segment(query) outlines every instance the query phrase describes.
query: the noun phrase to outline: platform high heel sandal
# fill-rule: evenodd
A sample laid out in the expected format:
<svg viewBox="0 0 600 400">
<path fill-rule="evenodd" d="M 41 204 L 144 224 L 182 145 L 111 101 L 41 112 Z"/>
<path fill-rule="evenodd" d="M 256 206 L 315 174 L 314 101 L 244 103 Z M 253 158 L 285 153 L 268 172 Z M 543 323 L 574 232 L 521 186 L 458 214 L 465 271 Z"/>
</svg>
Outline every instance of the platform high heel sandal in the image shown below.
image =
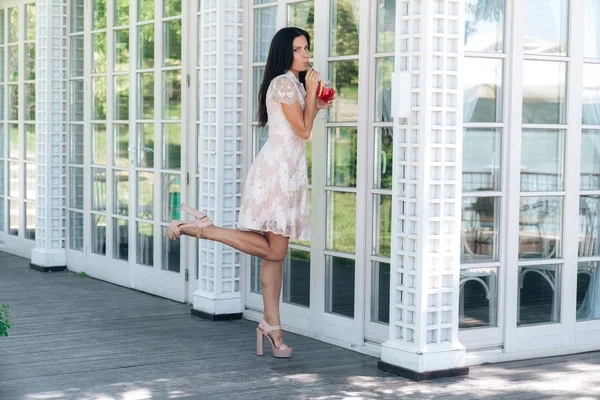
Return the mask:
<svg viewBox="0 0 600 400">
<path fill-rule="evenodd" d="M 277 358 L 290 358 L 292 354 L 292 349 L 286 345 L 282 343 L 280 347 L 276 348 L 273 340 L 269 334 L 271 331 L 281 330 L 281 326 L 270 326 L 263 318 L 262 320 L 257 328 L 257 355 L 261 356 L 265 353 L 263 352 L 264 336 L 268 339 L 270 343 L 272 348 L 273 356 Z"/>
<path fill-rule="evenodd" d="M 198 238 L 203 238 L 203 232 L 204 228 L 214 225 L 212 220 L 207 216 L 203 213 L 184 204 L 181 204 L 180 209 L 196 217 L 196 219 L 191 222 L 175 220 L 171 222 L 167 230 L 166 235 L 168 237 L 172 240 L 178 239 L 182 234 L 179 228 L 181 225 L 188 224 L 193 224 L 196 228 L 196 232 L 195 236 Z"/>
</svg>

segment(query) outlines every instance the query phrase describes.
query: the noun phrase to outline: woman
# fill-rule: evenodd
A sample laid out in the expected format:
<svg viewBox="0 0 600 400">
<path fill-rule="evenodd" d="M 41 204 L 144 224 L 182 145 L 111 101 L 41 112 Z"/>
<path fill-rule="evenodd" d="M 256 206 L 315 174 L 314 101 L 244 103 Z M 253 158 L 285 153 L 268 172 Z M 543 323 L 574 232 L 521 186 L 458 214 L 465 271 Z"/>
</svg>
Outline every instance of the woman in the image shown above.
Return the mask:
<svg viewBox="0 0 600 400">
<path fill-rule="evenodd" d="M 308 70 L 309 63 L 310 35 L 300 28 L 288 27 L 278 31 L 272 41 L 259 94 L 259 122 L 261 126 L 269 125 L 269 137 L 249 170 L 238 221 L 239 230 L 216 227 L 206 215 L 182 204 L 181 209 L 198 217 L 194 222 L 172 221 L 167 231 L 167 237 L 177 240 L 182 234 L 218 241 L 241 251 L 262 258 L 260 276 L 263 292 L 264 316 L 257 329 L 257 354 L 261 356 L 264 336 L 270 341 L 274 357 L 289 358 L 293 350 L 283 343 L 280 324 L 279 303 L 282 281 L 282 262 L 287 253 L 289 240 L 310 240 L 310 216 L 307 186 L 308 182 L 305 154 L 305 141 L 310 138 L 314 120 L 319 110 L 331 106 L 331 101 L 326 103 L 317 98 L 319 72 L 312 69 Z"/>
</svg>

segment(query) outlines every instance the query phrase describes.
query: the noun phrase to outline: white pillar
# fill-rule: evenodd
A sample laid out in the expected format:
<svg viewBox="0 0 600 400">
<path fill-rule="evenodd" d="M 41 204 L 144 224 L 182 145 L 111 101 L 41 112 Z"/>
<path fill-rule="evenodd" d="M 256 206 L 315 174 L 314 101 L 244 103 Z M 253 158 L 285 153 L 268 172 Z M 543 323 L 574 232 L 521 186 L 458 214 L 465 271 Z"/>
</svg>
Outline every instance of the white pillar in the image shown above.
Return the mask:
<svg viewBox="0 0 600 400">
<path fill-rule="evenodd" d="M 467 374 L 469 369 L 465 367 L 465 348 L 458 342 L 458 307 L 459 303 L 461 183 L 462 131 L 462 66 L 465 0 L 397 0 L 395 72 L 405 71 L 409 73 L 411 83 L 395 92 L 396 108 L 404 101 L 410 101 L 410 114 L 406 119 L 394 118 L 394 160 L 391 297 L 389 339 L 382 346 L 379 368 L 417 380 Z"/>
<path fill-rule="evenodd" d="M 199 92 L 200 112 L 199 155 L 201 167 L 199 187 L 199 207 L 219 226 L 235 229 L 241 198 L 242 158 L 242 129 L 241 120 L 242 86 L 243 12 L 242 3 L 238 0 L 202 0 L 200 6 L 201 15 L 200 30 L 200 88 Z M 210 319 L 223 319 L 240 318 L 243 310 L 240 257 L 239 252 L 218 242 L 199 240 L 199 286 L 193 296 L 193 314 Z"/>
<path fill-rule="evenodd" d="M 65 173 L 66 155 L 66 55 L 67 48 L 66 29 L 67 2 L 63 0 L 36 0 L 36 126 L 37 148 L 37 206 L 36 245 L 31 254 L 31 267 L 40 271 L 66 270 L 66 210 L 66 177 Z"/>
</svg>

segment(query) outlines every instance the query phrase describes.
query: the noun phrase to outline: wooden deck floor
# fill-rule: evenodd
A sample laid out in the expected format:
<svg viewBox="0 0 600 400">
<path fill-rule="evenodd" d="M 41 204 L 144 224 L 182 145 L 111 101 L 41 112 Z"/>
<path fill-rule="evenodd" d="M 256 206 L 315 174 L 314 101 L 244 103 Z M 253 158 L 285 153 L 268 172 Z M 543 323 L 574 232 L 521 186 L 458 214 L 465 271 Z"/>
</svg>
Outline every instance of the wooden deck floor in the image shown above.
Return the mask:
<svg viewBox="0 0 600 400">
<path fill-rule="evenodd" d="M 0 400 L 69 399 L 107 400 L 176 399 L 352 399 L 472 399 L 491 398 L 514 399 L 600 399 L 600 353 L 590 353 L 565 357 L 473 367 L 469 376 L 418 383 L 381 372 L 376 367 L 377 359 L 287 332 L 286 339 L 296 349 L 291 361 L 255 356 L 255 323 L 247 321 L 211 322 L 192 317 L 188 306 L 68 272 L 42 273 L 29 269 L 27 260 L 0 252 L 0 303 L 11 303 L 11 327 L 8 338 L 0 338 Z"/>
</svg>

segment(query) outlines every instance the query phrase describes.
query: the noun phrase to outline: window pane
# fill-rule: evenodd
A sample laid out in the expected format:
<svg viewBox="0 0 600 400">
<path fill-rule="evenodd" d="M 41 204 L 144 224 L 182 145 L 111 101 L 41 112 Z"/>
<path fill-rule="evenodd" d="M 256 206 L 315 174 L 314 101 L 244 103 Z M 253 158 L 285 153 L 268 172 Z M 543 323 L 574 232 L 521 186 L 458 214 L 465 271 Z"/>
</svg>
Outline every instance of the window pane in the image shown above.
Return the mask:
<svg viewBox="0 0 600 400">
<path fill-rule="evenodd" d="M 253 152 L 254 158 L 262 148 L 266 142 L 268 138 L 268 126 L 262 127 L 257 126 L 253 126 L 253 144 L 254 150 Z"/>
<path fill-rule="evenodd" d="M 310 307 L 310 252 L 298 249 L 290 248 L 283 263 L 283 301 L 286 303 L 294 304 L 306 307 Z"/>
<path fill-rule="evenodd" d="M 254 10 L 254 16 L 254 62 L 265 62 L 267 58 L 269 47 L 272 39 L 276 32 L 276 21 L 277 7 L 270 7 Z"/>
<path fill-rule="evenodd" d="M 1 9 L 0 12 L 0 45 L 6 44 L 5 43 L 5 9 Z M 2 221 L 1 217 L 0 219 L 0 223 Z"/>
<path fill-rule="evenodd" d="M 569 0 L 526 0 L 524 3 L 525 21 L 527 21 L 524 26 L 524 53 L 537 54 L 567 55 L 568 28 L 569 10 Z"/>
<path fill-rule="evenodd" d="M 154 174 L 150 172 L 138 172 L 138 208 L 137 217 L 152 220 L 154 215 Z"/>
<path fill-rule="evenodd" d="M 138 167 L 149 168 L 153 168 L 154 164 L 154 124 L 138 124 Z"/>
<path fill-rule="evenodd" d="M 555 191 L 563 189 L 564 153 L 564 131 L 558 130 L 545 130 L 522 130 L 521 158 L 521 191 Z"/>
<path fill-rule="evenodd" d="M 164 129 L 163 154 L 163 168 L 168 169 L 181 169 L 181 124 L 163 124 Z"/>
<path fill-rule="evenodd" d="M 373 195 L 373 245 L 372 254 L 385 257 L 391 257 L 391 226 L 392 216 L 391 212 L 392 196 L 384 195 Z"/>
<path fill-rule="evenodd" d="M 106 0 L 92 0 L 93 4 L 93 22 L 92 20 L 93 25 L 92 29 L 101 29 L 106 28 L 107 20 L 106 16 L 107 18 Z"/>
<path fill-rule="evenodd" d="M 84 188 L 84 177 L 83 168 L 77 167 L 69 167 L 69 207 L 79 209 L 83 209 L 84 200 L 83 196 Z"/>
<path fill-rule="evenodd" d="M 92 205 L 92 209 L 96 211 L 106 211 L 106 168 L 92 168 Z"/>
<path fill-rule="evenodd" d="M 381 53 L 384 52 L 395 52 L 395 38 L 396 0 L 378 0 L 377 5 L 377 52 Z"/>
<path fill-rule="evenodd" d="M 91 215 L 92 221 L 92 253 L 102 255 L 106 255 L 106 217 L 99 215 Z"/>
<path fill-rule="evenodd" d="M 352 187 L 356 187 L 357 167 L 357 128 L 328 128 L 327 171 L 327 186 Z"/>
<path fill-rule="evenodd" d="M 25 97 L 25 108 L 24 112 L 26 121 L 35 121 L 36 117 L 35 118 L 36 105 L 35 98 L 36 92 L 34 83 L 24 83 Z"/>
<path fill-rule="evenodd" d="M 0 232 L 4 232 L 5 230 L 5 211 L 4 213 L 5 207 L 5 199 L 2 197 L 0 197 Z M 0 162 L 0 172 L 3 172 L 3 166 Z M 3 182 L 0 182 L 0 187 L 1 188 L 2 183 Z M 4 178 L 0 178 L 0 181 L 3 179 Z"/>
<path fill-rule="evenodd" d="M 600 262 L 579 262 L 577 268 L 577 286 L 576 317 L 577 321 L 588 320 L 595 320 L 600 319 Z"/>
<path fill-rule="evenodd" d="M 122 30 L 115 31 L 115 65 L 114 67 L 116 72 L 123 72 L 129 70 L 129 30 L 126 29 Z"/>
<path fill-rule="evenodd" d="M 375 97 L 375 121 L 379 122 L 381 121 L 388 122 L 392 122 L 391 111 L 391 81 L 394 68 L 394 58 L 390 57 L 391 58 L 378 58 L 376 61 L 376 77 L 375 88 L 376 92 Z"/>
<path fill-rule="evenodd" d="M 552 259 L 562 257 L 562 251 L 561 247 L 562 235 L 563 201 L 562 197 L 555 196 L 553 197 L 522 197 L 520 203 L 519 232 L 519 259 Z"/>
<path fill-rule="evenodd" d="M 129 143 L 129 124 L 114 124 L 114 158 L 113 162 L 115 166 L 127 167 L 129 164 L 129 149 L 128 151 Z"/>
<path fill-rule="evenodd" d="M 329 63 L 329 74 L 331 81 L 330 87 L 333 87 L 336 91 L 336 99 L 333 106 L 328 110 L 331 121 L 358 121 L 358 60 L 351 60 L 347 61 L 338 61 Z"/>
<path fill-rule="evenodd" d="M 255 5 L 264 4 L 270 3 L 277 2 L 277 0 L 254 0 L 254 3 Z"/>
<path fill-rule="evenodd" d="M 466 0 L 465 45 L 464 51 L 497 52 L 503 52 L 504 46 L 504 32 L 505 0 L 492 1 L 484 0 Z"/>
<path fill-rule="evenodd" d="M 181 15 L 182 6 L 181 4 L 181 0 L 164 0 L 164 17 L 168 17 Z"/>
<path fill-rule="evenodd" d="M 138 74 L 139 78 L 139 103 L 138 118 L 143 119 L 154 119 L 154 73 L 150 72 Z"/>
<path fill-rule="evenodd" d="M 181 219 L 180 207 L 181 201 L 181 177 L 177 174 L 162 174 L 162 191 L 163 201 L 162 222 L 168 222 L 172 220 L 177 220 Z"/>
<path fill-rule="evenodd" d="M 5 133 L 4 127 L 5 129 L 5 125 L 4 123 L 0 123 L 0 159 L 3 159 L 5 156 L 5 136 L 4 131 Z M 1 163 L 0 161 L 0 165 L 4 165 Z"/>
<path fill-rule="evenodd" d="M 562 62 L 554 62 L 525 60 L 523 66 L 524 70 L 523 83 L 523 107 L 522 120 L 524 124 L 564 124 L 566 120 L 566 63 Z"/>
<path fill-rule="evenodd" d="M 14 7 L 9 9 L 9 39 L 8 43 L 14 43 L 18 42 L 19 38 L 18 12 L 18 8 Z"/>
<path fill-rule="evenodd" d="M 36 163 L 25 163 L 25 199 L 30 200 L 35 200 L 37 196 L 37 178 Z"/>
<path fill-rule="evenodd" d="M 251 256 L 251 274 L 250 278 L 251 282 L 251 292 L 253 293 L 262 294 L 262 286 L 260 280 L 260 270 L 262 261 L 259 257 Z"/>
<path fill-rule="evenodd" d="M 71 17 L 70 30 L 71 33 L 80 32 L 84 30 L 84 0 L 69 0 L 71 14 L 70 12 Z"/>
<path fill-rule="evenodd" d="M 252 121 L 258 121 L 258 96 L 263 77 L 264 73 L 265 67 L 259 66 L 261 67 L 253 67 L 253 82 L 252 111 Z"/>
<path fill-rule="evenodd" d="M 374 188 L 379 189 L 392 189 L 393 153 L 393 131 L 392 127 L 383 127 L 379 128 L 375 128 L 375 155 L 374 159 L 376 163 L 374 169 Z"/>
<path fill-rule="evenodd" d="M 25 40 L 35 40 L 36 36 L 35 34 L 36 22 L 36 5 L 31 3 L 25 5 L 25 11 L 26 17 L 25 24 Z"/>
<path fill-rule="evenodd" d="M 331 256 L 326 256 L 326 265 L 325 288 L 326 292 L 325 299 L 325 312 L 353 318 L 354 316 L 354 301 L 355 279 L 355 261 L 353 260 Z"/>
<path fill-rule="evenodd" d="M 73 164 L 83 164 L 83 156 L 84 158 L 83 149 L 84 145 L 83 130 L 83 125 L 75 125 L 71 124 L 69 127 L 69 162 Z"/>
<path fill-rule="evenodd" d="M 308 32 L 311 38 L 311 43 L 314 39 L 314 0 L 299 2 L 288 5 L 288 26 L 292 26 L 300 28 Z"/>
<path fill-rule="evenodd" d="M 69 212 L 69 246 L 71 250 L 83 251 L 83 214 L 78 212 Z"/>
<path fill-rule="evenodd" d="M 471 268 L 460 270 L 459 328 L 464 329 L 482 327 L 493 327 L 497 326 L 498 303 L 498 268 Z"/>
<path fill-rule="evenodd" d="M 128 259 L 129 242 L 128 239 L 129 234 L 128 230 L 129 228 L 127 220 L 121 219 L 113 218 L 113 252 L 114 250 L 113 258 L 127 261 Z"/>
<path fill-rule="evenodd" d="M 107 64 L 106 41 L 106 33 L 98 33 L 93 35 L 92 34 L 93 48 L 93 73 L 101 73 L 106 72 Z"/>
<path fill-rule="evenodd" d="M 138 55 L 138 68 L 142 69 L 149 68 L 153 68 L 154 64 L 154 24 L 147 24 L 138 27 L 139 54 Z"/>
<path fill-rule="evenodd" d="M 8 140 L 9 140 L 8 155 L 7 153 L 8 158 L 15 159 L 20 158 L 21 154 L 19 150 L 19 133 L 17 124 L 8 124 L 9 133 Z"/>
<path fill-rule="evenodd" d="M 5 75 L 5 54 L 4 47 L 2 47 L 0 51 L 0 83 L 4 83 L 5 81 L 6 76 Z M 3 88 L 4 86 L 2 85 L 1 87 Z M 1 26 L 0 28 L 1 30 Z"/>
<path fill-rule="evenodd" d="M 181 93 L 182 95 L 181 81 L 182 77 L 180 69 L 173 71 L 167 71 L 163 72 L 164 86 L 163 90 L 164 96 L 164 111 L 163 113 L 164 119 L 181 119 Z"/>
<path fill-rule="evenodd" d="M 356 194 L 352 193 L 344 193 L 327 191 L 327 233 L 326 248 L 332 250 L 352 254 L 355 252 L 356 233 Z"/>
<path fill-rule="evenodd" d="M 600 196 L 581 196 L 579 203 L 579 224 L 578 255 L 581 257 L 600 256 Z"/>
<path fill-rule="evenodd" d="M 465 71 L 463 119 L 464 122 L 502 122 L 502 117 L 503 87 L 502 83 L 503 77 L 503 60 L 466 57 L 464 63 Z"/>
<path fill-rule="evenodd" d="M 463 169 L 462 176 L 463 192 L 484 191 L 497 191 L 501 190 L 501 169 L 502 129 L 468 128 L 464 130 L 463 141 Z"/>
<path fill-rule="evenodd" d="M 120 75 L 115 77 L 114 90 L 115 99 L 114 106 L 115 106 L 114 113 L 114 120 L 120 120 L 125 121 L 129 120 L 129 75 Z"/>
<path fill-rule="evenodd" d="M 93 132 L 92 153 L 92 163 L 98 165 L 106 165 L 106 156 L 107 152 L 106 141 L 106 124 L 93 124 L 92 127 Z"/>
<path fill-rule="evenodd" d="M 7 211 L 9 218 L 8 234 L 15 236 L 18 236 L 19 230 L 19 217 L 20 213 L 19 208 L 19 201 L 7 201 L 8 206 Z"/>
<path fill-rule="evenodd" d="M 11 46 L 7 46 L 8 50 L 8 82 L 18 82 L 19 66 L 18 47 L 16 44 Z"/>
<path fill-rule="evenodd" d="M 360 1 L 338 0 L 331 0 L 330 23 L 331 28 L 330 39 L 330 56 L 357 55 L 359 52 L 359 39 Z"/>
<path fill-rule="evenodd" d="M 107 79 L 104 75 L 99 77 L 92 77 L 93 95 L 93 114 L 92 119 L 97 120 L 106 120 L 106 114 L 107 84 L 106 86 Z"/>
<path fill-rule="evenodd" d="M 582 97 L 583 109 L 583 119 L 582 117 L 583 124 L 600 125 L 600 64 L 583 64 L 583 93 Z"/>
<path fill-rule="evenodd" d="M 77 36 L 70 36 L 70 77 L 84 76 L 84 38 L 82 34 Z"/>
<path fill-rule="evenodd" d="M 25 128 L 25 158 L 31 161 L 35 161 L 37 152 L 36 149 L 36 135 L 35 124 L 30 123 L 24 124 Z"/>
<path fill-rule="evenodd" d="M 163 227 L 163 231 L 162 240 L 163 243 L 162 248 L 162 262 L 161 269 L 164 270 L 173 272 L 178 273 L 180 272 L 180 246 L 181 240 L 170 240 L 166 235 L 167 227 Z"/>
<path fill-rule="evenodd" d="M 123 26 L 128 25 L 129 21 L 129 0 L 114 0 L 115 6 L 115 19 L 114 26 Z"/>
<path fill-rule="evenodd" d="M 25 80 L 35 80 L 36 66 L 36 50 L 35 43 L 25 43 Z"/>
<path fill-rule="evenodd" d="M 182 31 L 182 22 L 181 19 L 164 22 L 164 66 L 181 66 L 181 49 L 182 39 L 181 35 Z"/>
<path fill-rule="evenodd" d="M 154 253 L 153 249 L 154 245 L 153 224 L 137 222 L 137 263 L 141 265 L 153 266 L 153 257 Z"/>
<path fill-rule="evenodd" d="M 115 170 L 113 173 L 113 184 L 115 188 L 113 191 L 113 213 L 120 215 L 129 215 L 130 186 L 129 179 L 129 171 Z"/>
<path fill-rule="evenodd" d="M 372 262 L 372 274 L 371 278 L 372 282 L 371 289 L 372 294 L 371 303 L 371 321 L 385 323 L 389 323 L 390 291 L 390 264 L 386 263 Z"/>
<path fill-rule="evenodd" d="M 83 122 L 84 120 L 84 85 L 83 80 L 78 80 L 74 81 L 70 81 L 69 85 L 70 91 L 70 99 L 69 120 Z"/>
<path fill-rule="evenodd" d="M 154 19 L 154 6 L 155 0 L 138 0 L 138 21 L 146 21 Z"/>
<path fill-rule="evenodd" d="M 519 290 L 517 322 L 518 326 L 556 322 L 560 322 L 561 275 L 561 265 L 537 265 L 535 266 L 529 266 L 519 267 Z"/>
<path fill-rule="evenodd" d="M 494 261 L 498 259 L 498 249 L 499 213 L 499 198 L 493 197 L 467 197 L 462 199 L 461 227 L 461 263 Z"/>
<path fill-rule="evenodd" d="M 600 58 L 600 0 L 585 0 L 585 30 L 584 28 L 585 36 L 583 41 L 584 43 L 584 56 L 591 58 Z"/>
<path fill-rule="evenodd" d="M 12 85 L 8 85 L 8 120 L 17 121 L 19 118 L 19 101 L 18 97 L 19 93 L 18 89 L 18 85 L 14 85 L 10 84 Z"/>
<path fill-rule="evenodd" d="M 37 209 L 35 203 L 25 203 L 26 211 L 26 223 L 24 235 L 25 239 L 31 240 L 35 240 L 36 224 L 36 219 Z"/>
<path fill-rule="evenodd" d="M 581 165 L 580 188 L 583 190 L 600 190 L 600 131 L 596 130 L 583 130 L 581 140 Z"/>
</svg>

